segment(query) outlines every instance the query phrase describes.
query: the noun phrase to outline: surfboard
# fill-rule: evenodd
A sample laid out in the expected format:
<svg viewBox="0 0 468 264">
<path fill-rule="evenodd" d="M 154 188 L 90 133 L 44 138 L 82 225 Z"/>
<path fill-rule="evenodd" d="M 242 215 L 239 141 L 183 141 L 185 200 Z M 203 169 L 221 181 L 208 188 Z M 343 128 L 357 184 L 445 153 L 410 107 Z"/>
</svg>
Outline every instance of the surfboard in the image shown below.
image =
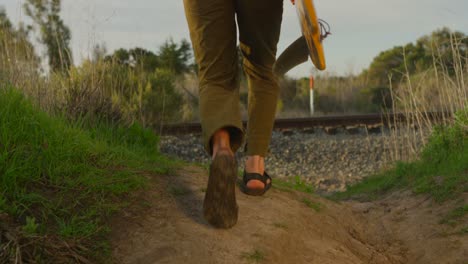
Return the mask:
<svg viewBox="0 0 468 264">
<path fill-rule="evenodd" d="M 312 0 L 296 0 L 295 4 L 302 32 L 302 36 L 300 37 L 284 50 L 282 54 L 277 59 L 273 69 L 275 74 L 278 76 L 282 76 L 288 72 L 291 69 L 298 65 L 307 61 L 309 56 L 316 68 L 323 71 L 326 67 L 324 51 L 322 44 L 323 38 L 316 12 Z M 325 34 L 329 34 L 329 32 L 325 32 Z"/>
<path fill-rule="evenodd" d="M 297 13 L 299 20 L 302 32 L 307 44 L 310 58 L 317 69 L 322 70 L 326 68 L 325 56 L 322 44 L 322 39 L 321 32 L 318 20 L 316 11 L 312 0 L 296 0 L 295 4 Z"/>
</svg>

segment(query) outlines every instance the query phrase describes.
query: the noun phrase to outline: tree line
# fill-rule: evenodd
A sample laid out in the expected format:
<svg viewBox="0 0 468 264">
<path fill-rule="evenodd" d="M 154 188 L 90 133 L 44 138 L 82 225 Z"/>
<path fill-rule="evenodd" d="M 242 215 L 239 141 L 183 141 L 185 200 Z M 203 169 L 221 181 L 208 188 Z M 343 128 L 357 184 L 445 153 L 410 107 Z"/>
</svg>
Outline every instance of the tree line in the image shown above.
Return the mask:
<svg viewBox="0 0 468 264">
<path fill-rule="evenodd" d="M 193 54 L 190 42 L 183 40 L 177 43 L 170 38 L 154 52 L 143 48 L 119 49 L 108 54 L 104 44 L 94 47 L 92 58 L 84 61 L 79 65 L 74 65 L 71 47 L 71 31 L 60 16 L 61 8 L 61 0 L 26 0 L 23 7 L 32 22 L 30 25 L 21 24 L 14 28 L 5 11 L 0 9 L 0 63 L 6 64 L 14 54 L 16 62 L 25 61 L 39 72 L 44 72 L 41 66 L 41 60 L 30 41 L 31 37 L 35 36 L 46 51 L 49 73 L 43 82 L 49 82 L 48 87 L 57 87 L 63 94 L 57 97 L 55 108 L 67 112 L 69 116 L 75 117 L 84 115 L 99 116 L 112 120 L 122 120 L 128 123 L 137 121 L 149 126 L 155 126 L 164 122 L 176 122 L 185 116 L 182 111 L 197 111 L 196 91 L 191 91 L 187 86 L 196 86 L 197 65 L 193 61 Z M 316 78 L 317 113 L 351 113 L 378 112 L 392 105 L 390 93 L 390 89 L 404 89 L 402 83 L 409 78 L 434 69 L 441 69 L 449 75 L 464 74 L 467 66 L 468 38 L 463 32 L 442 28 L 418 39 L 414 43 L 410 43 L 383 51 L 374 58 L 369 67 L 356 76 L 339 76 L 321 75 Z M 308 113 L 308 78 L 291 79 L 287 77 L 281 81 L 281 94 L 279 104 L 279 115 L 289 112 L 296 113 Z M 242 104 L 247 105 L 246 79 L 241 75 L 241 94 Z M 7 76 L 7 66 L 0 70 L 0 78 Z M 242 58 L 239 51 L 239 61 L 241 65 Z"/>
</svg>

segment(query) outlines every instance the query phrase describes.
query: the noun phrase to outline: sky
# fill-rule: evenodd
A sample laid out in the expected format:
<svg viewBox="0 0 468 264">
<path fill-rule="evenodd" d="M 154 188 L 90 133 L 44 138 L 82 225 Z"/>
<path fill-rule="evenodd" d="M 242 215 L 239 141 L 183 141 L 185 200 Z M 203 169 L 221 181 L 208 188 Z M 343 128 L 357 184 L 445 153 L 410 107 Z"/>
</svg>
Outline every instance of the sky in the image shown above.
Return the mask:
<svg viewBox="0 0 468 264">
<path fill-rule="evenodd" d="M 318 16 L 330 24 L 332 35 L 325 40 L 324 46 L 327 63 L 326 73 L 338 75 L 358 74 L 371 63 L 372 59 L 382 51 L 393 47 L 415 41 L 420 37 L 445 26 L 468 34 L 468 0 L 355 0 L 351 1 L 337 0 L 314 0 Z M 105 44 L 109 52 L 119 48 L 141 47 L 156 52 L 161 44 L 170 38 L 177 42 L 183 39 L 190 40 L 182 0 L 62 0 L 62 17 L 72 32 L 72 48 L 76 64 L 90 56 L 92 47 L 96 44 Z M 278 47 L 278 55 L 301 34 L 295 8 L 289 1 L 285 0 L 281 35 Z M 0 6 L 5 8 L 10 19 L 15 23 L 27 20 L 22 7 L 25 0 L 0 0 Z M 289 76 L 300 77 L 307 76 L 315 70 L 310 60 L 290 71 Z"/>
</svg>

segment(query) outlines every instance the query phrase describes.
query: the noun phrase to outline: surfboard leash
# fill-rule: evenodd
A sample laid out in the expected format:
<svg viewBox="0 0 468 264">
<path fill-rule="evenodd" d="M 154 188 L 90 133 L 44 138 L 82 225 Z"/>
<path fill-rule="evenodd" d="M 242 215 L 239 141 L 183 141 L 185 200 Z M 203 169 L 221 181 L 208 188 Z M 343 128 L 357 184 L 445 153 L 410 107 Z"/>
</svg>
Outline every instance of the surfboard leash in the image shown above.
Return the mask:
<svg viewBox="0 0 468 264">
<path fill-rule="evenodd" d="M 318 21 L 320 28 L 321 35 L 320 36 L 320 41 L 323 41 L 327 36 L 332 34 L 330 30 L 331 29 L 329 24 L 325 21 L 321 19 L 318 19 Z"/>
</svg>

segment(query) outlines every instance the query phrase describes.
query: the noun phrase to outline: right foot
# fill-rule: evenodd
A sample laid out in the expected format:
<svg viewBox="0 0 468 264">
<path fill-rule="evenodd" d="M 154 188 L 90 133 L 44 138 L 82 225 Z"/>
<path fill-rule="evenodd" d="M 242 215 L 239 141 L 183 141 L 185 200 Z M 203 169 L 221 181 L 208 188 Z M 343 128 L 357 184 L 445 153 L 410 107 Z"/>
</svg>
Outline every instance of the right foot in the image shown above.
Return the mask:
<svg viewBox="0 0 468 264">
<path fill-rule="evenodd" d="M 245 170 L 244 174 L 258 174 L 258 176 L 264 178 L 265 171 L 264 158 L 260 156 L 256 155 L 254 156 L 248 156 L 245 165 Z M 248 180 L 245 184 L 247 188 L 247 189 L 252 190 L 259 192 L 265 188 L 265 183 L 260 180 L 256 179 L 250 179 L 252 180 Z M 266 179 L 266 185 L 270 184 L 271 180 L 270 179 Z"/>
<path fill-rule="evenodd" d="M 266 191 L 268 191 L 271 186 L 271 177 L 265 172 L 262 173 L 264 174 L 254 173 L 249 173 L 245 171 L 244 170 L 243 181 L 243 185 L 241 185 L 241 190 L 246 194 L 254 196 L 260 196 L 264 195 Z M 259 182 L 261 183 L 261 188 L 253 188 L 249 187 L 249 183 L 251 183 L 252 182 Z M 250 184 L 251 187 L 254 184 Z M 260 186 L 258 183 L 257 186 Z"/>
</svg>

